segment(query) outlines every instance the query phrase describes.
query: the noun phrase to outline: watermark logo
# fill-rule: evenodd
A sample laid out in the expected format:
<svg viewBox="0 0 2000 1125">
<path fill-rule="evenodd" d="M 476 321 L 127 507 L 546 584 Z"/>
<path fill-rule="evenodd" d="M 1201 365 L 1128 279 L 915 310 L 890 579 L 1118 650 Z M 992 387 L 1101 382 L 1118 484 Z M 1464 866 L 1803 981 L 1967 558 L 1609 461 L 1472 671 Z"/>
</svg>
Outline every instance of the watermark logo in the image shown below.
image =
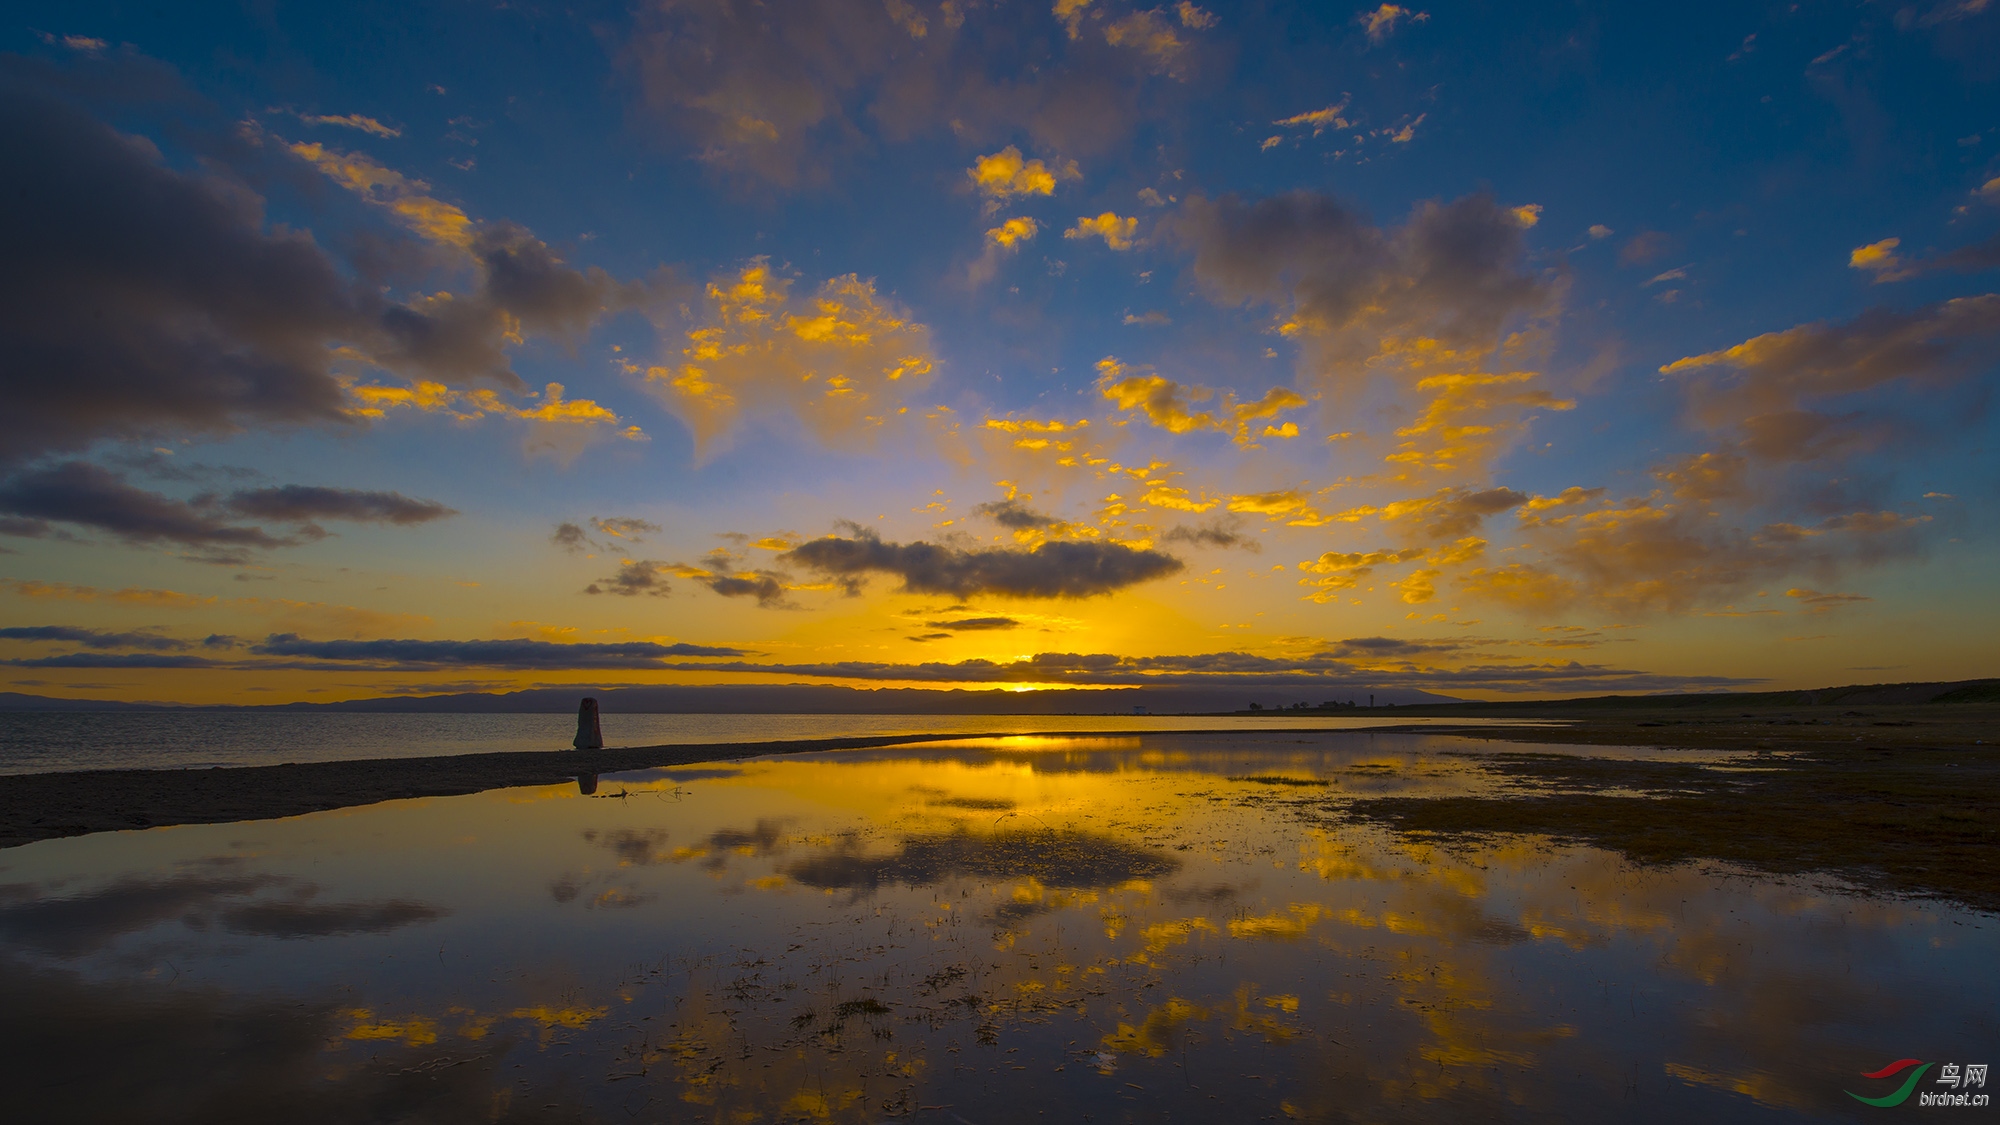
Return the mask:
<svg viewBox="0 0 2000 1125">
<path fill-rule="evenodd" d="M 1988 1064 L 1967 1064 L 1947 1063 L 1940 1066 L 1934 1085 L 1949 1087 L 1944 1091 L 1926 1090 L 1918 1094 L 1919 1104 L 1925 1106 L 1960 1106 L 1969 1107 L 1989 1105 L 1989 1094 L 1962 1092 L 1985 1087 L 1988 1071 Z M 1933 1064 L 1912 1058 L 1903 1058 L 1874 1071 L 1861 1073 L 1861 1077 L 1874 1081 L 1892 1079 L 1906 1071 L 1908 1075 L 1894 1091 L 1876 1098 L 1846 1091 L 1855 1100 L 1872 1106 L 1893 1107 L 1908 1101 Z"/>
</svg>

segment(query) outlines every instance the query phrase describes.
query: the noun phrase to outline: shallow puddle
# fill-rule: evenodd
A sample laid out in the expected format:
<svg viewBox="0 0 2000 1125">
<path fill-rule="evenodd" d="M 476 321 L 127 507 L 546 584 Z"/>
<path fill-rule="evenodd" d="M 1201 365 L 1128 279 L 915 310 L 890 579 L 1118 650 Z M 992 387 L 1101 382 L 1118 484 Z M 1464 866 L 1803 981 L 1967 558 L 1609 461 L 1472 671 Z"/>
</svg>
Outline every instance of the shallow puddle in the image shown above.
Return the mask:
<svg viewBox="0 0 2000 1125">
<path fill-rule="evenodd" d="M 1498 783 L 1478 757 L 1496 751 L 1578 752 L 1427 735 L 1140 735 L 943 742 L 584 779 L 577 785 L 399 802 L 275 821 L 97 835 L 0 851 L 0 1057 L 10 1061 L 10 1104 L 31 1120 L 544 1121 L 1523 1120 L 1849 1119 L 1885 1113 L 1850 1096 L 1892 1097 L 1906 1076 L 1862 1077 L 1904 1057 L 1932 1064 L 1900 1112 L 1914 1112 L 1945 1063 L 1983 1065 L 1998 1044 L 1995 918 L 1942 906 L 1877 899 L 1715 867 L 1640 868 L 1609 852 L 1520 838 L 1443 849 L 1345 822 L 1340 807 L 1354 797 L 1490 793 Z"/>
</svg>

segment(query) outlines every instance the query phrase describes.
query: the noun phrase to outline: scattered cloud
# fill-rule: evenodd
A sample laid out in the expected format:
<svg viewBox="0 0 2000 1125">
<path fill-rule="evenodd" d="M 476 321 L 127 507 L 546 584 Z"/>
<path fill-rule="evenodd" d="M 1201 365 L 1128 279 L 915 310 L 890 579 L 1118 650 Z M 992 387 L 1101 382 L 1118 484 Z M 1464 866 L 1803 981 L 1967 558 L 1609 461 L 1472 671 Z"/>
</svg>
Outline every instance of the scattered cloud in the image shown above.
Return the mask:
<svg viewBox="0 0 2000 1125">
<path fill-rule="evenodd" d="M 1351 402 L 1388 384 L 1397 392 L 1382 408 L 1415 411 L 1387 461 L 1400 476 L 1476 473 L 1517 434 L 1535 409 L 1567 409 L 1569 402 L 1537 387 L 1535 372 L 1490 368 L 1535 345 L 1536 334 L 1503 330 L 1551 309 L 1556 289 L 1527 268 L 1524 229 L 1516 211 L 1480 194 L 1445 204 L 1421 203 L 1401 228 L 1382 229 L 1330 196 L 1298 191 L 1254 201 L 1191 198 L 1166 228 L 1173 238 L 1194 251 L 1193 277 L 1224 304 L 1266 303 L 1276 308 L 1274 331 L 1302 348 L 1302 367 L 1332 401 Z"/>
<path fill-rule="evenodd" d="M 1214 17 L 1192 4 L 1117 14 L 1069 0 L 1048 5 L 948 5 L 922 13 L 914 4 L 858 0 L 798 0 L 775 22 L 764 11 L 718 0 L 643 6 L 619 55 L 651 120 L 687 142 L 693 156 L 714 171 L 767 188 L 789 190 L 828 183 L 834 171 L 894 145 L 945 134 L 982 147 L 1006 144 L 1083 158 L 1121 148 L 1140 121 L 1171 118 L 1185 98 L 1178 92 L 1196 54 L 1195 33 L 1213 25 Z M 1068 162 L 1045 161 L 1046 171 L 1065 179 Z"/>
<path fill-rule="evenodd" d="M 1812 418 L 1800 419 L 1814 403 L 1904 380 L 1933 387 L 1948 386 L 1976 375 L 2000 358 L 2000 293 L 1945 300 L 1907 311 L 1878 307 L 1840 323 L 1813 323 L 1757 336 L 1733 347 L 1680 359 L 1661 367 L 1661 373 L 1681 377 L 1697 420 L 1712 428 L 1766 425 L 1789 419 L 1794 428 L 1818 438 L 1829 425 L 1847 425 L 1849 421 L 1814 412 Z"/>
<path fill-rule="evenodd" d="M 1382 507 L 1378 516 L 1385 522 L 1406 521 L 1424 537 L 1431 539 L 1455 539 L 1477 531 L 1486 518 L 1518 508 L 1531 502 L 1527 495 L 1508 488 L 1501 487 L 1476 491 L 1460 488 L 1444 488 L 1432 496 L 1393 502 Z"/>
</svg>

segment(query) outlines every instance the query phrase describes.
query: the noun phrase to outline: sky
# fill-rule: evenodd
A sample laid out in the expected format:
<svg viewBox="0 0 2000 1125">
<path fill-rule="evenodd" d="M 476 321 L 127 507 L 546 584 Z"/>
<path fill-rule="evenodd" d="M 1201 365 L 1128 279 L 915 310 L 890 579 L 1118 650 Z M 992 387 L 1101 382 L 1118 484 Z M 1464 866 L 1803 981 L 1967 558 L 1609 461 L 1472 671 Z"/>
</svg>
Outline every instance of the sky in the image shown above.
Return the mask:
<svg viewBox="0 0 2000 1125">
<path fill-rule="evenodd" d="M 1994 398 L 2000 362 L 2000 3 L 1365 5 L 884 0 L 167 5 L 26 2 L 0 31 L 0 609 L 0 690 L 94 699 L 267 703 L 564 685 L 805 683 L 938 688 L 1221 687 L 1279 703 L 1412 688 L 1472 700 L 1780 688 L 2000 676 Z"/>
</svg>

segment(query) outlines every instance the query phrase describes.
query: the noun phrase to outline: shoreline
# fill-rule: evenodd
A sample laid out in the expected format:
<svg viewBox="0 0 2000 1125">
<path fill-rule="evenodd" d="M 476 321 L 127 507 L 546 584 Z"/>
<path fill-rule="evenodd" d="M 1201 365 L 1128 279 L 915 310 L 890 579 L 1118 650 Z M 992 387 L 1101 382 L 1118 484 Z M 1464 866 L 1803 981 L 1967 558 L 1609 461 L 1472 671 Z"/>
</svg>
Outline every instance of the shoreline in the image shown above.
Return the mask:
<svg viewBox="0 0 2000 1125">
<path fill-rule="evenodd" d="M 600 750 L 520 751 L 209 768 L 115 769 L 0 775 L 0 850 L 44 840 L 111 831 L 272 819 L 401 799 L 455 796 L 502 788 L 565 783 L 586 776 L 786 754 L 873 748 L 938 741 L 1021 736 L 1017 731 L 905 734 L 749 743 L 674 744 Z M 1427 723 L 1361 728 L 1293 727 L 1261 731 L 1169 730 L 1143 732 L 1148 735 L 1239 734 L 1252 736 L 1339 733 L 1425 733 L 1461 735 L 1494 728 Z M 1116 731 L 1036 731 L 1032 737 L 1107 737 Z"/>
<path fill-rule="evenodd" d="M 2000 914 L 2000 826 L 1989 816 L 2000 778 L 2000 705 L 1880 706 L 1861 711 L 1820 708 L 1695 716 L 1663 709 L 1602 716 L 1552 709 L 1532 718 L 1551 725 L 1459 725 L 1436 722 L 1365 727 L 1161 730 L 1147 735 L 1293 738 L 1302 734 L 1431 734 L 1499 743 L 1721 751 L 1754 755 L 1750 768 L 1713 769 L 1668 758 L 1633 761 L 1489 746 L 1480 763 L 1513 791 L 1497 797 L 1363 799 L 1317 812 L 1328 825 L 1370 823 L 1431 843 L 1525 834 L 1616 850 L 1642 864 L 1714 859 L 1781 876 L 1825 872 L 1867 891 L 1949 901 Z M 511 787 L 574 783 L 581 777 L 772 756 L 1017 736 L 1016 730 L 650 746 L 592 751 L 524 751 L 197 769 L 117 769 L 0 776 L 0 849 L 96 832 L 273 819 L 402 799 L 455 796 Z M 1105 738 L 1115 731 L 1038 731 L 1036 737 Z"/>
</svg>

